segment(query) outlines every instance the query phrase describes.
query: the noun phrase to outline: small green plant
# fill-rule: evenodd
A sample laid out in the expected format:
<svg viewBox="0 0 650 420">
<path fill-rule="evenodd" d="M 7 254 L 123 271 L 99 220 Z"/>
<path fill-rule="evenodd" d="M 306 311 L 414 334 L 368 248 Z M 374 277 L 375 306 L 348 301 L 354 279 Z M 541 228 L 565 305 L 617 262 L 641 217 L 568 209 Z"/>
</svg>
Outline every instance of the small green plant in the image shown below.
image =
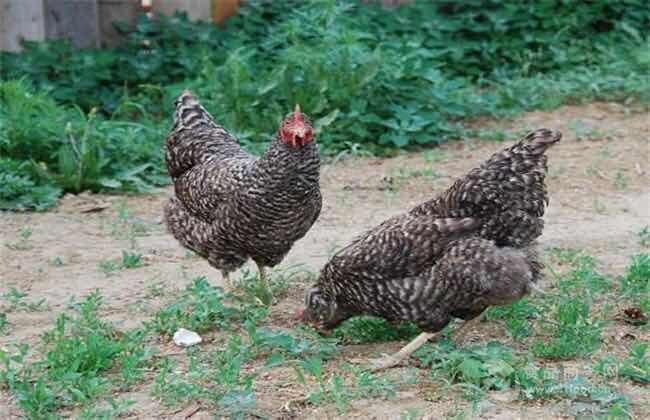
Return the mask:
<svg viewBox="0 0 650 420">
<path fill-rule="evenodd" d="M 239 305 L 230 305 L 226 302 L 236 302 L 236 298 L 217 287 L 211 286 L 205 277 L 197 277 L 182 291 L 180 297 L 174 302 L 160 309 L 154 316 L 153 320 L 147 322 L 148 328 L 159 334 L 170 336 L 181 327 L 194 331 L 199 332 L 217 328 L 231 328 L 231 321 L 244 319 L 247 311 Z"/>
<path fill-rule="evenodd" d="M 6 313 L 0 313 L 0 335 L 6 335 L 9 331 L 11 329 L 11 325 L 9 321 Z"/>
<path fill-rule="evenodd" d="M 136 253 L 131 252 L 126 250 L 122 250 L 122 255 L 120 260 L 103 260 L 99 262 L 98 267 L 101 272 L 108 276 L 120 270 L 125 269 L 131 269 L 140 267 L 143 265 L 143 261 L 142 254 Z"/>
<path fill-rule="evenodd" d="M 566 248 L 553 247 L 548 249 L 552 258 L 558 262 L 563 265 L 571 265 L 575 263 L 579 257 L 584 255 L 582 250 Z"/>
<path fill-rule="evenodd" d="M 307 385 L 306 373 L 316 380 L 316 385 L 311 387 L 311 390 L 307 397 L 308 401 L 316 405 L 330 402 L 334 403 L 339 414 L 344 414 L 351 400 L 355 398 L 389 398 L 395 395 L 395 385 L 386 378 L 374 375 L 358 367 L 348 366 L 344 368 L 352 373 L 352 380 L 347 382 L 343 377 L 336 373 L 332 374 L 327 380 L 322 364 L 322 359 L 315 356 L 300 360 L 294 368 L 299 384 Z"/>
<path fill-rule="evenodd" d="M 362 316 L 364 317 L 355 317 L 345 321 L 334 331 L 334 336 L 345 342 L 356 343 L 365 343 L 386 341 L 407 340 L 412 338 L 420 332 L 419 328 L 413 323 L 405 322 L 396 325 L 392 325 L 387 321 L 381 318 Z"/>
<path fill-rule="evenodd" d="M 622 191 L 626 189 L 628 184 L 628 183 L 627 179 L 621 170 L 617 171 L 614 179 L 613 182 L 616 189 Z"/>
<path fill-rule="evenodd" d="M 132 384 L 141 380 L 148 353 L 143 344 L 144 335 L 138 329 L 120 335 L 112 325 L 100 319 L 97 315 L 103 300 L 98 292 L 94 292 L 85 299 L 76 305 L 76 316 L 61 315 L 57 318 L 55 328 L 45 333 L 42 338 L 43 354 L 28 362 L 27 355 L 30 348 L 26 345 L 18 346 L 13 354 L 6 350 L 0 350 L 0 384 L 6 387 L 16 396 L 18 404 L 30 418 L 51 418 L 58 408 L 88 403 L 106 394 L 112 387 L 112 379 L 119 388 L 126 389 Z"/>
<path fill-rule="evenodd" d="M 515 339 L 521 339 L 530 336 L 533 331 L 531 319 L 539 318 L 539 308 L 533 305 L 528 298 L 524 298 L 512 304 L 504 306 L 497 306 L 489 308 L 486 314 L 486 320 L 491 320 L 495 319 L 504 320 L 506 329 L 509 335 Z"/>
<path fill-rule="evenodd" d="M 612 355 L 608 355 L 600 359 L 593 367 L 594 372 L 607 379 L 614 379 L 620 377 L 628 378 L 633 381 L 643 384 L 650 384 L 650 362 L 647 356 L 649 349 L 649 343 L 638 342 L 633 345 L 628 358 L 621 362 Z"/>
<path fill-rule="evenodd" d="M 512 349 L 495 342 L 491 342 L 484 346 L 459 349 L 454 348 L 453 344 L 447 343 L 441 343 L 434 346 L 428 346 L 416 353 L 424 365 L 430 366 L 431 377 L 446 386 L 462 390 L 466 398 L 477 402 L 484 397 L 486 390 L 502 390 L 514 386 L 516 378 L 516 372 L 528 363 L 525 359 L 515 355 Z"/>
<path fill-rule="evenodd" d="M 593 257 L 583 255 L 574 259 L 572 263 L 573 267 L 569 272 L 559 278 L 558 283 L 558 287 L 563 294 L 579 294 L 583 291 L 593 294 L 601 293 L 611 290 L 613 286 L 611 280 L 596 270 L 597 263 Z"/>
<path fill-rule="evenodd" d="M 632 256 L 630 265 L 626 268 L 626 272 L 620 279 L 621 290 L 624 296 L 640 295 L 647 294 L 650 290 L 650 255 L 643 253 Z"/>
<path fill-rule="evenodd" d="M 45 297 L 37 301 L 29 301 L 26 299 L 28 295 L 27 293 L 12 287 L 8 291 L 1 295 L 2 299 L 6 302 L 10 311 L 18 310 L 33 311 L 31 312 L 47 310 L 46 300 Z"/>
<path fill-rule="evenodd" d="M 132 253 L 126 250 L 122 251 L 121 267 L 127 269 L 136 268 L 142 266 L 143 264 L 142 254 L 136 253 Z"/>
<path fill-rule="evenodd" d="M 241 341 L 241 337 L 233 334 L 227 342 L 225 346 L 216 351 L 208 353 L 189 349 L 189 359 L 186 367 L 181 368 L 172 359 L 165 357 L 158 362 L 158 373 L 155 379 L 153 394 L 161 399 L 167 406 L 175 406 L 185 404 L 189 401 L 194 400 L 210 407 L 218 407 L 219 412 L 236 417 L 248 414 L 255 409 L 255 396 L 251 388 L 257 372 L 248 373 L 244 371 L 243 364 L 248 361 L 251 356 L 247 346 Z"/>
<path fill-rule="evenodd" d="M 63 266 L 64 264 L 62 257 L 58 256 L 52 256 L 49 261 L 51 265 L 58 267 Z"/>
<path fill-rule="evenodd" d="M 164 281 L 157 281 L 150 284 L 146 286 L 146 293 L 145 297 L 149 299 L 165 296 L 168 287 Z"/>
<path fill-rule="evenodd" d="M 577 410 L 574 415 L 604 416 L 608 418 L 629 418 L 629 403 L 625 396 L 617 392 L 611 387 L 590 382 L 584 376 L 576 376 L 568 378 L 542 368 L 543 369 L 522 369 L 517 372 L 517 383 L 520 388 L 519 398 L 526 401 L 537 400 L 565 399 L 569 401 L 590 402 L 581 406 L 570 407 L 570 411 Z M 583 409 L 591 410 L 589 412 L 579 412 Z"/>
<path fill-rule="evenodd" d="M 569 125 L 570 129 L 572 129 L 578 141 L 587 140 L 593 140 L 601 138 L 606 134 L 595 128 L 590 126 L 581 120 L 573 120 Z"/>
<path fill-rule="evenodd" d="M 29 240 L 33 232 L 31 228 L 27 226 L 23 226 L 20 231 L 20 239 L 18 242 L 10 243 L 6 243 L 6 246 L 10 249 L 19 251 L 23 251 L 32 249 L 33 247 Z"/>
<path fill-rule="evenodd" d="M 552 359 L 569 359 L 589 354 L 598 348 L 601 343 L 601 334 L 604 322 L 600 320 L 590 318 L 590 308 L 589 299 L 582 296 L 576 297 L 561 297 L 554 302 L 551 307 L 545 310 L 552 312 L 553 320 L 545 320 L 542 324 L 551 334 L 550 338 L 533 342 L 532 351 L 537 356 Z"/>
<path fill-rule="evenodd" d="M 108 276 L 119 270 L 120 270 L 121 267 L 119 262 L 111 260 L 103 260 L 98 263 L 98 267 L 101 272 Z"/>
<path fill-rule="evenodd" d="M 151 228 L 141 219 L 132 215 L 132 211 L 125 199 L 124 200 L 117 205 L 117 216 L 110 224 L 110 232 L 113 237 L 117 239 L 124 239 L 128 240 L 131 249 L 135 249 L 137 246 L 137 238 L 148 234 Z"/>
<path fill-rule="evenodd" d="M 623 361 L 618 371 L 619 375 L 625 377 L 642 384 L 650 384 L 650 360 L 648 356 L 650 352 L 650 344 L 641 342 L 634 344 L 628 358 Z"/>
<path fill-rule="evenodd" d="M 637 233 L 639 244 L 644 247 L 649 247 L 650 245 L 650 226 L 646 225 L 642 230 Z"/>
</svg>

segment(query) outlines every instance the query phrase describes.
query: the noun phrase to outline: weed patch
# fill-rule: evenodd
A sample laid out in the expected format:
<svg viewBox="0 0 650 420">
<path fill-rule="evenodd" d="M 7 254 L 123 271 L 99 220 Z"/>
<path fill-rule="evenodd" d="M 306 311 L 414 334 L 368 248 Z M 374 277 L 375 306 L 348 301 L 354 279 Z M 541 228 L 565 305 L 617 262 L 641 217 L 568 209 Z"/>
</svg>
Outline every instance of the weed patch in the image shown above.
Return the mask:
<svg viewBox="0 0 650 420">
<path fill-rule="evenodd" d="M 30 350 L 27 345 L 19 345 L 13 354 L 6 350 L 0 350 L 0 383 L 9 389 L 16 395 L 18 404 L 30 418 L 51 418 L 57 409 L 80 404 L 85 404 L 108 393 L 114 387 L 125 389 L 142 379 L 143 371 L 148 359 L 148 353 L 143 344 L 144 334 L 138 330 L 126 333 L 120 333 L 111 325 L 100 319 L 97 314 L 103 299 L 95 292 L 77 305 L 76 315 L 72 317 L 62 313 L 57 319 L 55 328 L 43 335 L 42 343 L 44 350 L 41 357 L 31 362 Z"/>
</svg>

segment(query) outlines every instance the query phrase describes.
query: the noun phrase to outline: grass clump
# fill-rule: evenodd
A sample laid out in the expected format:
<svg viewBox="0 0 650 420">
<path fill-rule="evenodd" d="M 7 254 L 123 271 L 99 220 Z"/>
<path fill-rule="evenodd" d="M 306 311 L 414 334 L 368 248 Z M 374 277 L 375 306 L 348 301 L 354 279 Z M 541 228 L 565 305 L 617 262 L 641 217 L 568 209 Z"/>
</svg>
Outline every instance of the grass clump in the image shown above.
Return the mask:
<svg viewBox="0 0 650 420">
<path fill-rule="evenodd" d="M 157 365 L 158 373 L 155 379 L 153 394 L 161 399 L 167 406 L 175 406 L 194 401 L 199 401 L 213 408 L 219 407 L 219 413 L 237 414 L 241 415 L 247 413 L 255 407 L 255 395 L 252 391 L 253 380 L 258 373 L 245 373 L 242 368 L 247 360 L 232 336 L 228 344 L 217 352 L 203 354 L 199 351 L 190 350 L 187 367 L 181 368 L 170 358 L 162 358 Z"/>
<path fill-rule="evenodd" d="M 491 342 L 485 345 L 459 349 L 448 343 L 426 348 L 418 352 L 421 362 L 430 368 L 431 376 L 445 385 L 447 389 L 452 388 L 460 389 L 468 399 L 477 401 L 483 398 L 487 390 L 503 390 L 514 386 L 516 382 L 516 372 L 528 364 L 526 359 L 514 354 L 512 349 L 495 342 Z"/>
<path fill-rule="evenodd" d="M 122 255 L 120 260 L 103 260 L 99 262 L 98 267 L 101 272 L 108 276 L 117 271 L 124 269 L 131 269 L 141 267 L 144 263 L 142 254 L 126 250 L 122 250 Z"/>
<path fill-rule="evenodd" d="M 552 313 L 552 320 L 547 320 L 545 327 L 550 333 L 552 337 L 535 341 L 531 349 L 536 356 L 552 359 L 569 359 L 586 355 L 596 350 L 601 345 L 601 335 L 604 322 L 591 316 L 591 305 L 587 302 L 574 297 L 560 299 L 551 307 Z"/>
<path fill-rule="evenodd" d="M 12 287 L 0 296 L 5 303 L 6 309 L 8 311 L 15 311 L 20 310 L 32 312 L 47 310 L 46 298 L 42 298 L 36 301 L 31 301 L 27 299 L 28 293 Z"/>
<path fill-rule="evenodd" d="M 530 298 L 524 298 L 509 305 L 492 307 L 487 310 L 485 320 L 504 320 L 506 331 L 511 337 L 518 340 L 530 336 L 533 332 L 533 320 L 539 317 L 540 313 L 540 309 L 536 305 L 532 304 Z"/>
<path fill-rule="evenodd" d="M 415 324 L 408 322 L 404 322 L 394 325 L 381 318 L 364 316 L 362 317 L 355 317 L 345 321 L 334 332 L 334 337 L 338 338 L 345 342 L 354 343 L 366 343 L 386 341 L 407 340 L 412 338 L 420 332 L 419 328 Z"/>
<path fill-rule="evenodd" d="M 297 380 L 301 384 L 310 388 L 306 401 L 315 405 L 334 403 L 338 414 L 341 415 L 345 413 L 351 400 L 359 398 L 379 398 L 388 399 L 395 395 L 396 385 L 386 378 L 370 373 L 358 367 L 347 365 L 342 370 L 350 372 L 349 376 L 345 377 L 337 373 L 327 375 L 322 363 L 322 359 L 318 357 L 312 357 L 300 360 L 294 368 Z"/>
<path fill-rule="evenodd" d="M 141 380 L 148 355 L 143 343 L 144 334 L 138 330 L 121 334 L 112 325 L 98 318 L 98 311 L 102 303 L 102 299 L 98 292 L 94 292 L 76 306 L 76 316 L 61 314 L 57 319 L 55 328 L 45 333 L 42 338 L 43 354 L 34 359 L 27 345 L 20 345 L 13 354 L 6 350 L 0 350 L 0 384 L 12 391 L 16 395 L 18 404 L 30 418 L 53 418 L 56 410 L 80 404 L 82 405 L 108 393 L 114 387 L 124 389 Z"/>
<path fill-rule="evenodd" d="M 650 344 L 642 342 L 638 342 L 633 345 L 628 358 L 622 361 L 617 360 L 613 355 L 608 355 L 599 360 L 592 368 L 595 372 L 607 379 L 623 378 L 627 378 L 635 382 L 642 384 L 650 384 L 650 361 L 647 356 Z"/>
<path fill-rule="evenodd" d="M 35 93 L 25 80 L 0 81 L 0 140 L 0 166 L 4 181 L 0 190 L 0 209 L 44 209 L 52 205 L 62 192 L 101 191 L 143 191 L 166 181 L 159 142 L 163 135 L 156 126 L 146 122 L 115 121 L 99 116 L 94 108 L 86 112 L 78 108 L 62 106 L 43 93 Z"/>
<path fill-rule="evenodd" d="M 147 322 L 148 328 L 157 333 L 166 336 L 170 336 L 181 327 L 197 332 L 201 332 L 217 328 L 230 329 L 232 321 L 245 319 L 247 312 L 244 307 L 237 307 L 229 303 L 236 302 L 236 298 L 225 292 L 219 287 L 211 286 L 206 277 L 197 277 L 182 291 L 180 297 L 174 302 L 159 310 L 151 321 Z M 253 309 L 249 313 L 256 312 L 255 316 L 261 316 Z"/>
<path fill-rule="evenodd" d="M 650 293 L 650 255 L 645 253 L 632 256 L 630 264 L 626 269 L 625 273 L 620 279 L 620 287 L 624 297 L 637 296 L 645 295 L 646 299 Z"/>
<path fill-rule="evenodd" d="M 575 376 L 567 378 L 562 374 L 544 369 L 537 369 L 533 370 L 523 370 L 519 372 L 517 380 L 520 387 L 519 398 L 525 401 L 542 400 L 562 400 L 565 411 L 576 417 L 592 416 L 610 418 L 630 418 L 629 401 L 625 396 L 609 386 L 595 383 L 582 376 Z"/>
</svg>

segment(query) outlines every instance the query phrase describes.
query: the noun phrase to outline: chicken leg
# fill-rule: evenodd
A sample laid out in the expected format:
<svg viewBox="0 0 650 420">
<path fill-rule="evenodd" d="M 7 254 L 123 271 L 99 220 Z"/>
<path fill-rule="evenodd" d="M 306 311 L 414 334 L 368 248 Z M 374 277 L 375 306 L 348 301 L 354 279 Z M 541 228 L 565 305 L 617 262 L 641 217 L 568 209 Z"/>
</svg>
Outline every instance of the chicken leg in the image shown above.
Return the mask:
<svg viewBox="0 0 650 420">
<path fill-rule="evenodd" d="M 396 353 L 393 355 L 387 355 L 376 361 L 371 369 L 373 371 L 377 371 L 393 367 L 398 365 L 406 359 L 423 345 L 431 338 L 438 333 L 422 333 L 414 339 Z M 482 316 L 478 316 L 468 320 L 464 321 L 463 324 L 452 332 L 452 339 L 458 344 L 463 339 L 466 332 L 466 328 L 479 322 L 482 318 Z"/>
<path fill-rule="evenodd" d="M 393 367 L 398 365 L 407 358 L 424 344 L 431 338 L 438 333 L 422 333 L 419 335 L 400 350 L 393 355 L 385 356 L 375 362 L 370 371 L 377 371 Z"/>
<path fill-rule="evenodd" d="M 227 289 L 232 289 L 232 285 L 230 277 L 230 272 L 226 271 L 221 271 L 222 276 L 224 280 L 224 284 Z"/>
<path fill-rule="evenodd" d="M 269 282 L 267 278 L 265 269 L 263 265 L 256 261 L 255 262 L 256 264 L 259 272 L 259 276 L 261 284 L 266 294 L 269 298 L 269 306 L 273 301 L 273 297 Z"/>
</svg>

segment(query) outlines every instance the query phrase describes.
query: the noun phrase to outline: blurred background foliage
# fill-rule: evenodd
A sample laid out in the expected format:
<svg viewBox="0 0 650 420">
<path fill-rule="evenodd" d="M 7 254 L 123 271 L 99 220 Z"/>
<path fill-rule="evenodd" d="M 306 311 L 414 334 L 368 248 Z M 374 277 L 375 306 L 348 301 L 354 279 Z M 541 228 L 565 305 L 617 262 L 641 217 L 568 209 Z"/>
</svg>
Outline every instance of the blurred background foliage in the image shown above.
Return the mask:
<svg viewBox="0 0 650 420">
<path fill-rule="evenodd" d="M 190 22 L 184 14 L 150 19 L 143 15 L 135 28 L 120 26 L 128 41 L 120 48 L 75 50 L 66 41 L 27 43 L 24 53 L 0 53 L 0 209 L 47 209 L 63 191 L 143 191 L 167 182 L 162 155 L 162 143 L 171 123 L 173 100 L 185 87 L 193 90 L 219 123 L 237 134 L 245 146 L 255 153 L 263 149 L 282 118 L 297 103 L 313 118 L 323 152 L 333 154 L 350 152 L 389 155 L 401 149 L 435 144 L 468 134 L 464 123 L 479 116 L 502 117 L 533 109 L 549 110 L 566 103 L 593 100 L 633 101 L 647 107 L 650 100 L 650 8 L 641 0 L 575 2 L 566 0 L 515 1 L 469 0 L 461 2 L 416 2 L 393 9 L 359 2 L 327 0 L 273 2 L 250 0 L 222 28 L 204 22 Z"/>
</svg>

